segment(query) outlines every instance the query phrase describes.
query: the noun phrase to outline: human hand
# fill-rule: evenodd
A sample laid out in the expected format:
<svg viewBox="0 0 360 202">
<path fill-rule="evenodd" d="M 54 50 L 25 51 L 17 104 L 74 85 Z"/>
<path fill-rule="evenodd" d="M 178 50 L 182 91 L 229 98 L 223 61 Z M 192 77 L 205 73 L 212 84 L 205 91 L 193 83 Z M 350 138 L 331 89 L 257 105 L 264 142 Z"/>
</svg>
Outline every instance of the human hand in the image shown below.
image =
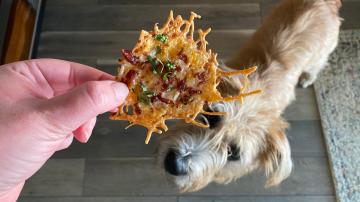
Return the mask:
<svg viewBox="0 0 360 202">
<path fill-rule="evenodd" d="M 66 148 L 71 144 L 74 137 L 81 142 L 87 142 L 95 124 L 97 115 L 112 110 L 122 103 L 128 94 L 128 89 L 126 85 L 115 81 L 113 76 L 84 65 L 55 59 L 38 59 L 8 64 L 0 67 L 0 201 L 15 201 L 19 194 L 25 181 L 37 171 L 56 151 Z"/>
</svg>

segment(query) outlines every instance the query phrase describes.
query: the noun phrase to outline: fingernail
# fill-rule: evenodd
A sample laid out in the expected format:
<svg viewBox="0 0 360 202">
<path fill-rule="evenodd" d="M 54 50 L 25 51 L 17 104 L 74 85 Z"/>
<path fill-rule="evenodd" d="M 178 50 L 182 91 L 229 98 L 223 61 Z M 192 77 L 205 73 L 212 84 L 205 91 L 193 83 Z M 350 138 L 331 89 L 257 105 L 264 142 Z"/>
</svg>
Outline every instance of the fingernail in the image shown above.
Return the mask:
<svg viewBox="0 0 360 202">
<path fill-rule="evenodd" d="M 127 86 L 124 84 L 120 82 L 115 82 L 110 85 L 113 87 L 115 94 L 116 98 L 119 100 L 124 100 L 128 94 L 129 91 Z"/>
</svg>

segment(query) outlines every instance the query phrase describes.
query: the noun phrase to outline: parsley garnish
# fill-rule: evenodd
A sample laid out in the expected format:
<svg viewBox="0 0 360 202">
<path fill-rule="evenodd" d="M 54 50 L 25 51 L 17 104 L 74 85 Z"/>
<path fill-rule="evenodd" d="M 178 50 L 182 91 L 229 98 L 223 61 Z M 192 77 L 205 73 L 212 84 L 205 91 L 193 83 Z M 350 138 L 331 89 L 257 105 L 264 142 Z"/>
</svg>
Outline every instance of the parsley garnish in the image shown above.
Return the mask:
<svg viewBox="0 0 360 202">
<path fill-rule="evenodd" d="M 154 74 L 157 74 L 158 73 L 157 70 L 158 61 L 154 58 L 151 56 L 149 55 L 148 54 L 147 59 L 151 64 L 152 66 L 152 70 Z"/>
<path fill-rule="evenodd" d="M 170 70 L 175 69 L 175 65 L 169 61 L 168 60 L 165 64 L 165 65 L 168 69 L 170 72 Z"/>
<path fill-rule="evenodd" d="M 162 79 L 165 81 L 169 80 L 168 79 L 168 75 L 169 77 L 170 72 L 165 72 L 167 73 L 163 74 Z"/>
<path fill-rule="evenodd" d="M 142 92 L 144 92 L 148 91 L 147 87 L 142 83 L 140 83 L 140 85 Z"/>
<path fill-rule="evenodd" d="M 140 83 L 141 91 L 141 92 L 138 97 L 138 101 L 142 103 L 147 104 L 147 105 L 150 104 L 151 98 L 151 97 L 155 96 L 155 93 L 151 91 L 149 91 L 147 87 L 142 83 Z"/>
<path fill-rule="evenodd" d="M 156 36 L 155 34 L 155 39 L 162 42 L 162 43 L 166 43 L 168 39 L 168 37 L 164 34 L 157 34 Z"/>
<path fill-rule="evenodd" d="M 145 95 L 143 93 L 139 94 L 138 99 L 138 101 L 141 103 L 145 103 L 143 104 L 149 105 L 150 103 L 150 98 Z"/>
</svg>

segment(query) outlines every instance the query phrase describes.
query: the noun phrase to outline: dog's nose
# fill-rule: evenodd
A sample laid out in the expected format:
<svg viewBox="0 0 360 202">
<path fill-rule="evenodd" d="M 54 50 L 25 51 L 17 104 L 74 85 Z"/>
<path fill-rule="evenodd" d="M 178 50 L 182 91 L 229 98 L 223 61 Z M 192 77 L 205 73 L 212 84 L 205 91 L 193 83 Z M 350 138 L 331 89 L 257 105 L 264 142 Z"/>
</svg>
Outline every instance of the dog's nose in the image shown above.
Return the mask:
<svg viewBox="0 0 360 202">
<path fill-rule="evenodd" d="M 166 171 L 171 174 L 176 176 L 185 175 L 188 173 L 189 165 L 189 160 L 190 156 L 186 156 L 184 157 L 179 154 L 179 152 L 173 149 L 170 149 L 167 154 L 164 161 L 164 166 Z"/>
</svg>

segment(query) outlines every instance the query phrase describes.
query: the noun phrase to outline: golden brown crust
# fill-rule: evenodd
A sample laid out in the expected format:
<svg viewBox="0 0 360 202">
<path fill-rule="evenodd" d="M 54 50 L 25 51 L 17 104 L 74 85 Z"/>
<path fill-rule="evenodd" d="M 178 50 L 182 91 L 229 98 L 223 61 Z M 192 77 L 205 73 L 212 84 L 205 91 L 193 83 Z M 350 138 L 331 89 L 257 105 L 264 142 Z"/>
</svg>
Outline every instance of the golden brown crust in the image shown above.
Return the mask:
<svg viewBox="0 0 360 202">
<path fill-rule="evenodd" d="M 147 32 L 143 30 L 137 43 L 132 51 L 122 50 L 124 58 L 118 62 L 120 66 L 118 70 L 117 80 L 126 83 L 131 90 L 125 102 L 119 108 L 118 112 L 111 115 L 110 119 L 115 120 L 126 120 L 130 122 L 129 126 L 136 125 L 141 125 L 147 128 L 148 131 L 145 143 L 148 143 L 153 132 L 162 133 L 162 130 L 166 131 L 167 127 L 165 121 L 169 119 L 184 119 L 187 123 L 191 123 L 200 127 L 209 127 L 194 120 L 199 113 L 218 115 L 224 113 L 217 113 L 205 112 L 203 109 L 204 104 L 210 104 L 214 102 L 239 100 L 242 102 L 244 97 L 261 91 L 256 91 L 244 93 L 247 83 L 247 76 L 256 70 L 256 67 L 232 72 L 224 72 L 218 68 L 217 55 L 206 49 L 207 41 L 204 39 L 211 29 L 203 30 L 198 31 L 198 39 L 195 41 L 193 37 L 194 29 L 194 19 L 201 17 L 192 11 L 189 20 L 183 20 L 181 16 L 173 17 L 173 12 L 171 11 L 167 21 L 161 29 L 155 24 L 153 31 Z M 241 90 L 238 96 L 223 98 L 216 88 L 220 78 L 240 74 L 244 75 L 244 86 Z"/>
</svg>

